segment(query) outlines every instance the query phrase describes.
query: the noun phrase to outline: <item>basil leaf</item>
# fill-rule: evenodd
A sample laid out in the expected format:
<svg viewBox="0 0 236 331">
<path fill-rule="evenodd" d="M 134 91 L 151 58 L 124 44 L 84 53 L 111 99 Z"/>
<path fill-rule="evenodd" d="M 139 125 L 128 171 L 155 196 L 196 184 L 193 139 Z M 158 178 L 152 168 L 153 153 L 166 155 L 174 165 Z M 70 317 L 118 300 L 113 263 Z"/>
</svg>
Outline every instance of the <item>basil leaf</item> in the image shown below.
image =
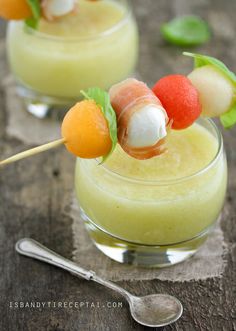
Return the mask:
<svg viewBox="0 0 236 331">
<path fill-rule="evenodd" d="M 217 69 L 225 76 L 230 80 L 232 84 L 235 88 L 235 95 L 236 93 L 236 76 L 233 72 L 229 70 L 225 64 L 216 58 L 204 55 L 186 52 L 183 53 L 183 54 L 194 58 L 194 64 L 195 68 L 201 67 L 207 65 L 211 65 L 215 67 Z M 232 105 L 227 112 L 221 115 L 220 118 L 221 122 L 225 129 L 228 129 L 232 127 L 236 124 L 236 101 L 235 103 L 233 99 L 232 101 Z"/>
<path fill-rule="evenodd" d="M 84 91 L 80 91 L 81 93 L 86 99 L 95 101 L 97 105 L 101 107 L 101 110 L 105 117 L 108 123 L 109 130 L 112 143 L 112 147 L 109 153 L 102 158 L 102 162 L 104 162 L 107 158 L 114 150 L 116 146 L 117 142 L 117 125 L 116 114 L 114 110 L 111 105 L 110 100 L 109 94 L 105 91 L 99 88 L 94 87 L 96 88 L 89 88 L 86 92 Z"/>
<path fill-rule="evenodd" d="M 25 23 L 26 27 L 32 28 L 33 29 L 37 29 L 38 25 L 38 22 L 35 18 L 31 17 L 32 18 L 25 19 Z"/>
<path fill-rule="evenodd" d="M 227 112 L 220 116 L 220 120 L 225 129 L 229 129 L 233 127 L 236 123 L 236 103 L 235 103 L 228 112 Z"/>
<path fill-rule="evenodd" d="M 205 43 L 210 39 L 210 30 L 206 22 L 201 19 L 200 17 L 191 15 L 192 16 L 184 16 L 176 18 L 167 23 L 166 23 L 161 26 L 161 32 L 164 39 L 169 42 L 176 45 L 183 46 L 193 46 Z"/>
<path fill-rule="evenodd" d="M 40 0 L 26 0 L 31 9 L 32 13 L 32 17 L 25 20 L 26 27 L 27 26 L 31 28 L 35 29 L 39 26 L 38 25 L 41 15 L 41 13 Z"/>
</svg>

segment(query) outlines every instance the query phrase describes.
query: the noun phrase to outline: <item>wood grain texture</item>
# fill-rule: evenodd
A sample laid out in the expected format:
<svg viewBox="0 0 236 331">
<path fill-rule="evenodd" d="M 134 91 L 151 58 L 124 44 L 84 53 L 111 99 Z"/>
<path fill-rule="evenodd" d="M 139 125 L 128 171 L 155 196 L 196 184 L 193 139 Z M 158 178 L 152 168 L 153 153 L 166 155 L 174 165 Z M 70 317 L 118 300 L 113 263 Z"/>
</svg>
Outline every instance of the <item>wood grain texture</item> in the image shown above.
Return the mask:
<svg viewBox="0 0 236 331">
<path fill-rule="evenodd" d="M 95 284 L 74 278 L 67 273 L 47 265 L 18 256 L 14 250 L 15 241 L 22 237 L 31 237 L 36 239 L 70 259 L 72 250 L 71 220 L 66 216 L 73 184 L 74 160 L 61 148 L 12 165 L 0 171 L 0 295 L 1 307 L 0 330 L 7 331 L 29 331 L 33 330 L 64 331 L 90 330 L 101 331 L 113 331 L 150 330 L 135 323 L 130 317 L 127 304 L 118 295 Z M 183 49 L 167 45 L 159 36 L 159 26 L 176 15 L 191 13 L 200 15 L 209 22 L 213 30 L 213 37 L 208 44 L 196 49 L 197 52 L 207 53 L 222 59 L 236 72 L 236 22 L 235 18 L 236 4 L 235 0 L 144 0 L 132 0 L 140 29 L 140 52 L 139 71 L 143 79 L 151 84 L 163 75 L 170 73 L 187 73 L 192 65 L 191 61 L 181 55 Z M 224 133 L 229 165 L 229 186 L 226 204 L 228 216 L 223 225 L 226 240 L 230 246 L 225 273 L 222 279 L 210 279 L 206 281 L 179 283 L 162 282 L 157 280 L 145 282 L 122 282 L 121 285 L 136 295 L 160 292 L 166 292 L 177 296 L 184 303 L 184 315 L 178 322 L 163 329 L 167 331 L 173 330 L 184 331 L 227 331 L 236 330 L 236 204 L 236 129 Z M 59 308 L 31 309 L 10 308 L 8 303 L 14 301 L 54 301 L 100 303 L 100 308 L 87 307 L 68 309 Z M 3 89 L 0 89 L 0 154 L 2 158 L 25 148 L 21 142 L 7 137 L 4 130 L 7 119 Z M 7 71 L 6 59 L 3 53 L 0 62 L 0 78 L 4 77 Z M 0 47 L 4 48 L 4 23 L 0 22 Z M 123 308 L 107 308 L 107 302 L 122 302 Z"/>
</svg>

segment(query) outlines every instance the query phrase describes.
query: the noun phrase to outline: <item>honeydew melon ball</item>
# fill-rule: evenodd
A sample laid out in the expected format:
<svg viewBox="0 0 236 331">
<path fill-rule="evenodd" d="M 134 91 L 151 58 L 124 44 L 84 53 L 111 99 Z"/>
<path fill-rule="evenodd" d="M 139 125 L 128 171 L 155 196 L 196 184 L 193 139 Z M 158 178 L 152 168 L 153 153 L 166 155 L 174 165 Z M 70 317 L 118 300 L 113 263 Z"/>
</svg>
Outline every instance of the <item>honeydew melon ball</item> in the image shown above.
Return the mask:
<svg viewBox="0 0 236 331">
<path fill-rule="evenodd" d="M 234 93 L 234 88 L 230 80 L 219 70 L 212 65 L 207 65 L 194 69 L 188 76 L 188 77 L 199 93 L 200 101 L 202 105 L 202 115 L 210 117 L 217 117 L 228 111 L 233 99 Z"/>
</svg>

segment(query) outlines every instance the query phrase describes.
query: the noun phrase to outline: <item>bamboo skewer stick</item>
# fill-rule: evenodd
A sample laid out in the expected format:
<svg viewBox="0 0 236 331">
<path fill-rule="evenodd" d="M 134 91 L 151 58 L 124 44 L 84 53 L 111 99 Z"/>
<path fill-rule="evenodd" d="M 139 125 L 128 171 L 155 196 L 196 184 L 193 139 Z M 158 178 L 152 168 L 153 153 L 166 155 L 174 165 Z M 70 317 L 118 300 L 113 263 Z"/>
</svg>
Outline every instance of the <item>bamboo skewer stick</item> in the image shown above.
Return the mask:
<svg viewBox="0 0 236 331">
<path fill-rule="evenodd" d="M 64 143 L 65 143 L 66 139 L 65 138 L 61 138 L 52 142 L 33 148 L 23 152 L 21 152 L 0 162 L 0 166 L 2 166 L 7 164 L 12 163 L 21 159 L 26 158 L 45 151 L 59 146 Z"/>
</svg>

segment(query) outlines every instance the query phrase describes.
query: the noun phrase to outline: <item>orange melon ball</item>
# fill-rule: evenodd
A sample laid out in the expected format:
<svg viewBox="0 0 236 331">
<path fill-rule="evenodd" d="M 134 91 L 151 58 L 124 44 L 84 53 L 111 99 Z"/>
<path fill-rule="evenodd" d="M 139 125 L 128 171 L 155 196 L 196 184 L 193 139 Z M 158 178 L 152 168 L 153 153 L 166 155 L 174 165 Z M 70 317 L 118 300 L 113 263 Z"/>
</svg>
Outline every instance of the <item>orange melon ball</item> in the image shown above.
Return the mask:
<svg viewBox="0 0 236 331">
<path fill-rule="evenodd" d="M 29 5 L 28 5 L 26 0 L 0 0 L 0 17 L 1 17 L 8 20 L 20 20 L 28 18 L 32 16 L 32 12 Z"/>
<path fill-rule="evenodd" d="M 94 158 L 102 156 L 108 154 L 112 146 L 108 125 L 106 119 L 103 114 L 99 106 L 92 100 L 85 100 L 78 103 L 69 110 L 65 116 L 63 121 L 61 130 L 62 136 L 66 140 L 65 144 L 68 151 L 79 157 L 84 158 Z"/>
</svg>

